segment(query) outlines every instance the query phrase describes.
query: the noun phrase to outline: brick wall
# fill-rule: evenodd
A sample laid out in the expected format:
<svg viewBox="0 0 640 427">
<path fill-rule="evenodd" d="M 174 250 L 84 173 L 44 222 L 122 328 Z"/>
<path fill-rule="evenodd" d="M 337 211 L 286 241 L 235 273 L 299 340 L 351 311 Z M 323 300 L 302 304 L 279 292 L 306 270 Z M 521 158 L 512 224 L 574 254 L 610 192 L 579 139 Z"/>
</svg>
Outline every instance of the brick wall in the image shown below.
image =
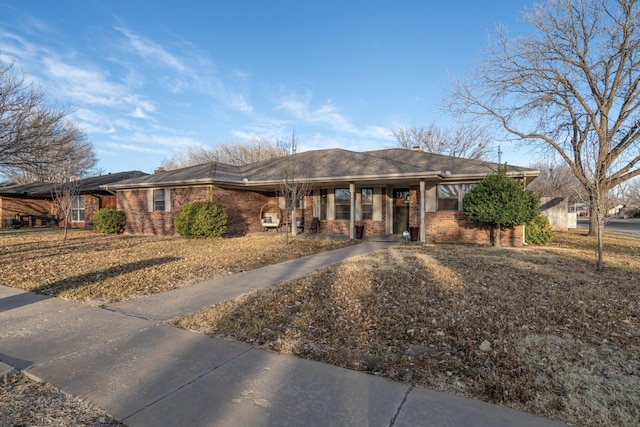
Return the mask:
<svg viewBox="0 0 640 427">
<path fill-rule="evenodd" d="M 136 234 L 150 234 L 171 235 L 175 234 L 174 219 L 181 206 L 188 201 L 213 199 L 223 204 L 229 217 L 227 228 L 227 235 L 234 236 L 263 230 L 259 217 L 261 207 L 268 203 L 277 204 L 277 199 L 261 193 L 242 190 L 232 190 L 206 186 L 171 188 L 171 212 L 147 212 L 147 190 L 136 190 L 118 191 L 117 208 L 125 211 L 127 215 L 126 232 Z M 487 245 L 491 243 L 491 231 L 489 226 L 468 220 L 463 212 L 441 211 L 425 213 L 425 233 L 427 241 L 471 243 Z M 355 223 L 365 226 L 364 236 L 386 235 L 386 200 L 383 198 L 383 221 L 363 220 Z M 332 234 L 349 235 L 349 220 L 320 220 L 320 234 Z M 420 223 L 419 187 L 410 187 L 410 226 L 417 227 Z M 506 246 L 522 246 L 523 226 L 517 226 L 502 231 L 502 244 Z M 298 218 L 304 218 L 306 224 L 310 224 L 313 216 L 313 197 L 307 197 L 305 212 L 298 211 Z"/>
<path fill-rule="evenodd" d="M 488 225 L 468 220 L 464 212 L 442 211 L 437 212 L 429 212 L 425 214 L 425 232 L 427 241 L 471 243 L 489 245 L 492 240 L 491 230 Z M 516 226 L 501 230 L 501 244 L 505 246 L 523 246 L 523 226 Z"/>
<path fill-rule="evenodd" d="M 224 207 L 229 218 L 226 234 L 231 236 L 244 234 L 263 230 L 262 229 L 259 217 L 261 207 L 267 203 L 276 203 L 275 199 L 260 193 L 248 191 L 223 189 L 217 187 L 204 186 L 200 187 L 183 187 L 170 189 L 171 212 L 148 212 L 147 202 L 148 190 L 135 190 L 117 191 L 117 207 L 125 212 L 127 216 L 127 223 L 125 232 L 135 234 L 146 234 L 171 235 L 175 234 L 174 223 L 175 217 L 181 206 L 187 202 L 199 200 L 213 200 L 221 203 Z"/>
</svg>

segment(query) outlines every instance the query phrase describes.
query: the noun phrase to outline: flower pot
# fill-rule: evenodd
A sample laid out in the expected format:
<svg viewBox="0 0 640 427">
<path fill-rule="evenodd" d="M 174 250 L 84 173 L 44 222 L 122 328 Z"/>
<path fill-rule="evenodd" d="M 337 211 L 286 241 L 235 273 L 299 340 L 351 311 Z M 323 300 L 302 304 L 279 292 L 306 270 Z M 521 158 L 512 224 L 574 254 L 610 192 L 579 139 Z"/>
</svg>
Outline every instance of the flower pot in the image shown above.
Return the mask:
<svg viewBox="0 0 640 427">
<path fill-rule="evenodd" d="M 363 238 L 364 230 L 364 225 L 356 225 L 355 227 L 355 231 L 356 239 L 361 239 Z"/>
<path fill-rule="evenodd" d="M 411 241 L 418 241 L 419 236 L 419 232 L 420 228 L 418 227 L 409 227 L 410 237 Z"/>
</svg>

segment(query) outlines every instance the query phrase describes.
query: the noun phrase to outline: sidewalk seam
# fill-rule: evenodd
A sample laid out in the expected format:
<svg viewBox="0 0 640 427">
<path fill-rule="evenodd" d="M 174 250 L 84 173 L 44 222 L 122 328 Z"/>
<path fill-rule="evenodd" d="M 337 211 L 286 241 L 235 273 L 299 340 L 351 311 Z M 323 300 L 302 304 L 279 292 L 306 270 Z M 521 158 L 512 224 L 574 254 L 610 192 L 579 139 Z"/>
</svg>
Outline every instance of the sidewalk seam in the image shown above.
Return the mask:
<svg viewBox="0 0 640 427">
<path fill-rule="evenodd" d="M 239 353 L 233 357 L 227 360 L 222 362 L 218 365 L 203 373 L 197 376 L 191 380 L 181 385 L 175 389 L 161 397 L 141 408 L 124 417 L 123 417 L 121 421 L 126 423 L 126 420 L 147 409 L 150 408 L 165 399 L 171 396 L 186 387 L 194 383 L 209 374 L 217 370 L 228 363 L 242 356 L 255 348 L 250 347 L 245 350 Z"/>
<path fill-rule="evenodd" d="M 396 412 L 390 421 L 389 426 L 389 427 L 393 427 L 408 397 L 408 396 L 415 387 L 412 383 L 407 390 L 404 395 L 402 400 L 400 403 Z"/>
</svg>

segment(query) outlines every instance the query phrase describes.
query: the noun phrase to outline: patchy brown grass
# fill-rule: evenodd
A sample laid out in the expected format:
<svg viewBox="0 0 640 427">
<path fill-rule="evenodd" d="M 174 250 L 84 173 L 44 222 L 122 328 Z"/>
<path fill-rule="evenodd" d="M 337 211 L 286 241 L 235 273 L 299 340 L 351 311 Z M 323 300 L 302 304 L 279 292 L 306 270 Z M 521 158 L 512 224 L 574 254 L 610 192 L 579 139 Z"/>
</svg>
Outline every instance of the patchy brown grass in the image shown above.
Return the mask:
<svg viewBox="0 0 640 427">
<path fill-rule="evenodd" d="M 289 245 L 285 246 L 282 235 L 255 235 L 226 239 L 200 239 L 192 240 L 176 237 L 117 235 L 106 235 L 89 231 L 70 231 L 68 240 L 63 241 L 61 232 L 57 231 L 7 232 L 0 233 L 0 283 L 8 286 L 73 300 L 97 304 L 120 301 L 186 286 L 205 279 L 219 277 L 353 244 L 349 239 L 338 239 L 291 237 Z"/>
<path fill-rule="evenodd" d="M 640 239 L 610 234 L 606 240 L 605 272 L 595 271 L 595 241 L 579 232 L 557 234 L 554 244 L 547 247 L 503 248 L 446 245 L 402 246 L 352 259 L 302 279 L 291 281 L 232 301 L 228 301 L 176 321 L 179 326 L 209 334 L 244 341 L 260 347 L 367 372 L 455 394 L 482 399 L 540 415 L 587 426 L 613 425 L 632 426 L 640 425 L 640 260 Z"/>
<path fill-rule="evenodd" d="M 72 396 L 48 384 L 29 379 L 21 372 L 10 372 L 0 378 L 0 427 L 37 426 L 49 426 L 124 427 L 125 425 L 119 422 L 102 410 L 78 398 Z"/>
</svg>

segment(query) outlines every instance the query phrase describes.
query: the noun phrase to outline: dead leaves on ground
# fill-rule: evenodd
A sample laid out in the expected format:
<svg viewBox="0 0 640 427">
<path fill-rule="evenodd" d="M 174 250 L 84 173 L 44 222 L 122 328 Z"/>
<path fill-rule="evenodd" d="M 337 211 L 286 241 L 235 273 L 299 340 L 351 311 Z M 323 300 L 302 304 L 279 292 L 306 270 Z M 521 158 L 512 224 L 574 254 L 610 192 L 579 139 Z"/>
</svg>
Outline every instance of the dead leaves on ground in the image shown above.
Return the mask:
<svg viewBox="0 0 640 427">
<path fill-rule="evenodd" d="M 68 241 L 62 241 L 62 235 L 56 231 L 41 232 L 0 234 L 0 283 L 13 287 L 74 300 L 98 304 L 125 300 L 182 287 L 206 279 L 218 277 L 352 244 L 349 240 L 314 238 L 302 238 L 290 239 L 290 244 L 285 246 L 281 235 L 255 235 L 229 239 L 208 239 L 190 240 L 178 237 L 107 235 L 86 231 L 70 231 Z"/>
<path fill-rule="evenodd" d="M 559 233 L 553 246 L 503 249 L 453 245 L 403 246 L 353 259 L 300 280 L 291 281 L 211 308 L 176 321 L 179 325 L 215 335 L 237 339 L 267 348 L 449 392 L 491 401 L 526 411 L 584 425 L 637 425 L 640 418 L 640 287 L 640 264 L 635 258 L 639 240 L 618 236 L 607 255 L 607 270 L 596 273 L 593 254 L 587 237 L 575 233 Z"/>
</svg>

